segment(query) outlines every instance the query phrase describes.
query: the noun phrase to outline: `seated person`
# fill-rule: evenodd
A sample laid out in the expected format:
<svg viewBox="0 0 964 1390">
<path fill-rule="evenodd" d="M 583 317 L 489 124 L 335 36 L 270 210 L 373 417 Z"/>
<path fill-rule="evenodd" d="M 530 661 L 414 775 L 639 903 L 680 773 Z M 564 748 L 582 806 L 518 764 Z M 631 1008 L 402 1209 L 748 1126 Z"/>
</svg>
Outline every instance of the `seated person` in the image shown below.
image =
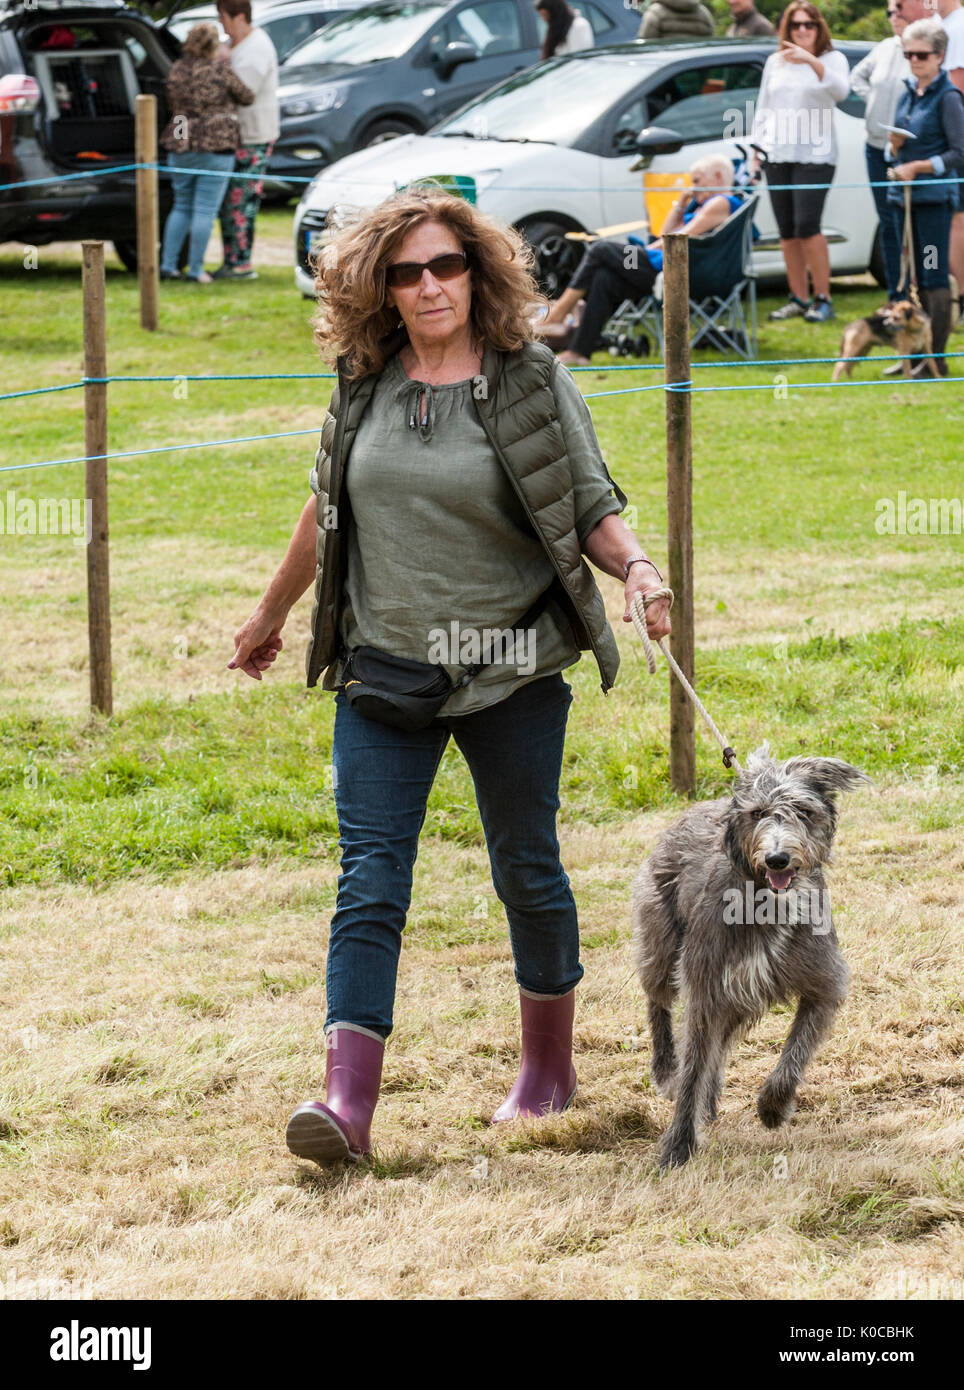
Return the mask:
<svg viewBox="0 0 964 1390">
<path fill-rule="evenodd" d="M 604 325 L 625 298 L 641 299 L 651 291 L 663 264 L 661 238 L 651 240 L 647 246 L 602 238 L 590 243 L 570 283 L 559 299 L 553 302 L 542 324 L 563 323 L 578 301 L 585 299 L 585 309 L 570 348 L 558 355 L 565 365 L 587 365 Z M 733 190 L 734 167 L 729 157 L 709 154 L 696 162 L 689 171 L 695 191 L 686 191 L 675 202 L 663 226 L 664 233 L 679 232 L 700 237 L 725 222 L 743 201 Z"/>
</svg>

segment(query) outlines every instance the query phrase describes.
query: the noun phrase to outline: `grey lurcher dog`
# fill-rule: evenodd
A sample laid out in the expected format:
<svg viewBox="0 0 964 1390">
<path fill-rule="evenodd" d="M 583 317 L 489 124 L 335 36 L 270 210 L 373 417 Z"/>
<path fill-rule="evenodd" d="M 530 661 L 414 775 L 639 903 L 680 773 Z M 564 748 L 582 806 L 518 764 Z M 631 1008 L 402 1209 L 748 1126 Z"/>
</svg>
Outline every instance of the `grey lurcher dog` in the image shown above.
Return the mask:
<svg viewBox="0 0 964 1390">
<path fill-rule="evenodd" d="M 803 1072 L 846 994 L 848 975 L 833 928 L 823 867 L 829 861 L 836 824 L 835 794 L 870 779 L 850 764 L 834 758 L 796 757 L 779 764 L 764 746 L 749 757 L 731 798 L 694 805 L 663 834 L 632 883 L 632 941 L 637 972 L 646 993 L 653 1045 L 652 1078 L 658 1091 L 677 1100 L 673 1121 L 661 1140 L 659 1167 L 684 1164 L 698 1146 L 702 1121 L 715 1119 L 728 1046 L 776 1004 L 797 996 L 800 1005 L 778 1063 L 760 1091 L 756 1109 L 764 1125 L 774 1129 L 790 1117 Z M 679 991 L 686 995 L 682 1062 L 678 1068 L 670 1010 Z"/>
</svg>

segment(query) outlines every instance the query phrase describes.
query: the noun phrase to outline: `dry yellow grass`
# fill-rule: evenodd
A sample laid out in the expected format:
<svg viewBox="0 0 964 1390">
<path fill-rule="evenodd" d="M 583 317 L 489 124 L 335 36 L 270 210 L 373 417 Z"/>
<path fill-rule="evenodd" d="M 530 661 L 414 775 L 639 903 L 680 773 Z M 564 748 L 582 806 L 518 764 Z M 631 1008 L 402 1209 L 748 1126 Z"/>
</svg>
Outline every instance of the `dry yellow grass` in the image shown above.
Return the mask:
<svg viewBox="0 0 964 1390">
<path fill-rule="evenodd" d="M 323 1062 L 323 962 L 336 870 L 324 863 L 287 872 L 250 868 L 160 884 L 131 882 L 97 893 L 82 889 L 8 889 L 0 919 L 0 983 L 4 1033 L 0 1074 L 0 1279 L 42 1295 L 57 1280 L 96 1298 L 524 1297 L 529 1298 L 872 1298 L 928 1287 L 960 1293 L 964 1265 L 962 1139 L 964 856 L 955 833 L 906 834 L 910 792 L 894 787 L 862 792 L 846 802 L 834 876 L 835 913 L 854 983 L 833 1035 L 819 1052 L 790 1127 L 770 1134 L 756 1120 L 752 1101 L 789 1026 L 787 1013 L 772 1013 L 731 1058 L 720 1116 L 704 1149 L 684 1170 L 657 1177 L 653 1151 L 671 1108 L 650 1090 L 641 1000 L 629 966 L 627 904 L 628 879 L 668 817 L 646 813 L 621 826 L 578 827 L 563 835 L 563 854 L 582 913 L 586 971 L 577 1009 L 578 1100 L 565 1116 L 494 1129 L 485 1122 L 513 1079 L 519 1038 L 510 956 L 483 851 L 426 839 L 420 857 L 371 1167 L 324 1171 L 288 1156 L 282 1134 L 292 1105 L 316 1093 Z M 457 922 L 466 944 L 438 950 L 437 921 Z"/>
</svg>

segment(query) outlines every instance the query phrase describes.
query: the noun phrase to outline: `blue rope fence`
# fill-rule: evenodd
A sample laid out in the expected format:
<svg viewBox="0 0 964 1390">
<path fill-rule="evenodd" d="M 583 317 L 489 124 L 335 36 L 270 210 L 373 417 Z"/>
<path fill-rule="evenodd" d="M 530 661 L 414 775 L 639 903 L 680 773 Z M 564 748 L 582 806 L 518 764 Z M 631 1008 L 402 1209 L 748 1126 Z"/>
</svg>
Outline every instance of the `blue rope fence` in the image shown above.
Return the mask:
<svg viewBox="0 0 964 1390">
<path fill-rule="evenodd" d="M 168 177 L 175 172 L 192 176 L 224 178 L 224 174 L 214 170 L 194 169 L 177 170 L 163 163 L 147 162 L 103 166 L 71 174 L 0 184 L 0 192 L 94 178 L 141 170 L 154 170 Z M 878 181 L 830 182 L 784 185 L 766 182 L 765 187 L 771 191 L 877 188 L 901 187 L 899 182 L 890 179 Z M 238 171 L 231 174 L 232 180 L 253 180 L 291 184 L 310 184 L 318 175 L 297 176 L 293 175 L 273 176 L 269 173 L 252 174 Z M 576 192 L 571 186 L 499 184 L 500 191 L 550 192 Z M 626 186 L 606 186 L 605 193 L 640 193 L 641 184 L 637 182 Z M 373 181 L 338 177 L 338 185 L 348 187 L 371 187 Z M 926 180 L 928 186 L 961 183 L 960 178 L 948 176 Z M 688 192 L 709 191 L 707 186 L 687 185 Z M 598 193 L 598 188 L 583 190 Z"/>
<path fill-rule="evenodd" d="M 125 383 L 247 381 L 276 380 L 334 380 L 338 374 L 332 372 L 302 373 L 241 373 L 197 374 L 184 373 L 132 375 L 122 374 L 100 377 L 83 377 L 74 382 L 0 394 L 1 401 L 82 388 L 87 385 Z M 744 359 L 692 363 L 692 368 L 702 370 L 834 364 L 842 360 L 839 356 L 785 359 Z M 663 371 L 665 365 L 661 360 L 653 363 L 608 363 L 569 367 L 572 373 L 600 373 L 638 371 Z M 874 357 L 874 363 L 923 360 L 932 354 L 919 353 L 899 355 L 879 354 Z M 773 389 L 765 384 L 760 387 L 693 388 L 711 390 Z M 950 359 L 964 357 L 964 350 L 942 353 L 943 357 Z M 676 389 L 659 386 L 626 389 L 634 390 Z M 802 388 L 807 383 L 792 383 L 794 389 Z M 865 384 L 841 382 L 831 385 Z M 854 362 L 863 359 L 848 359 Z"/>
<path fill-rule="evenodd" d="M 959 377 L 901 378 L 863 381 L 779 382 L 698 386 L 691 380 L 674 383 L 658 383 L 585 393 L 584 399 L 589 400 L 660 391 L 697 394 L 786 390 L 827 389 L 876 386 L 897 386 L 961 382 Z M 22 398 L 96 385 L 193 381 L 201 382 L 271 380 L 331 380 L 335 373 L 249 373 L 124 375 L 82 378 L 72 383 L 0 394 L 0 401 Z M 141 448 L 88 456 L 82 455 L 18 464 L 0 465 L 0 473 L 69 465 L 99 460 L 113 460 L 319 434 L 319 426 L 310 428 Z M 840 357 L 741 360 L 690 364 L 693 371 L 727 367 L 767 367 L 837 363 Z M 606 364 L 572 368 L 579 372 L 609 372 L 663 369 L 664 363 L 648 364 Z M 926 359 L 931 354 L 879 355 L 875 362 Z M 943 354 L 949 358 L 963 357 L 964 351 Z"/>
</svg>

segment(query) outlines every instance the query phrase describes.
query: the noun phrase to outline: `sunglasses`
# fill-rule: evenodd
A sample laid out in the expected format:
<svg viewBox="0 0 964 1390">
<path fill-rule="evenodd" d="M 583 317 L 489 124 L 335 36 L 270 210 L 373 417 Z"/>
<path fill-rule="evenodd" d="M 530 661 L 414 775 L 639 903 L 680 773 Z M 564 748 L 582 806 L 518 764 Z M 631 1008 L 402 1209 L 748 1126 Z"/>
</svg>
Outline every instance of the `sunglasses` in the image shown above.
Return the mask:
<svg viewBox="0 0 964 1390">
<path fill-rule="evenodd" d="M 915 60 L 923 62 L 933 56 L 936 56 L 935 51 L 912 51 L 904 50 L 904 56 L 909 60 Z"/>
<path fill-rule="evenodd" d="M 386 269 L 386 285 L 390 288 L 415 286 L 419 283 L 425 270 L 429 270 L 436 280 L 450 280 L 464 274 L 468 268 L 468 258 L 465 251 L 455 253 L 445 253 L 423 263 L 405 262 L 390 264 Z"/>
<path fill-rule="evenodd" d="M 794 21 L 789 24 L 789 30 L 816 30 L 818 26 L 814 21 Z"/>
</svg>

